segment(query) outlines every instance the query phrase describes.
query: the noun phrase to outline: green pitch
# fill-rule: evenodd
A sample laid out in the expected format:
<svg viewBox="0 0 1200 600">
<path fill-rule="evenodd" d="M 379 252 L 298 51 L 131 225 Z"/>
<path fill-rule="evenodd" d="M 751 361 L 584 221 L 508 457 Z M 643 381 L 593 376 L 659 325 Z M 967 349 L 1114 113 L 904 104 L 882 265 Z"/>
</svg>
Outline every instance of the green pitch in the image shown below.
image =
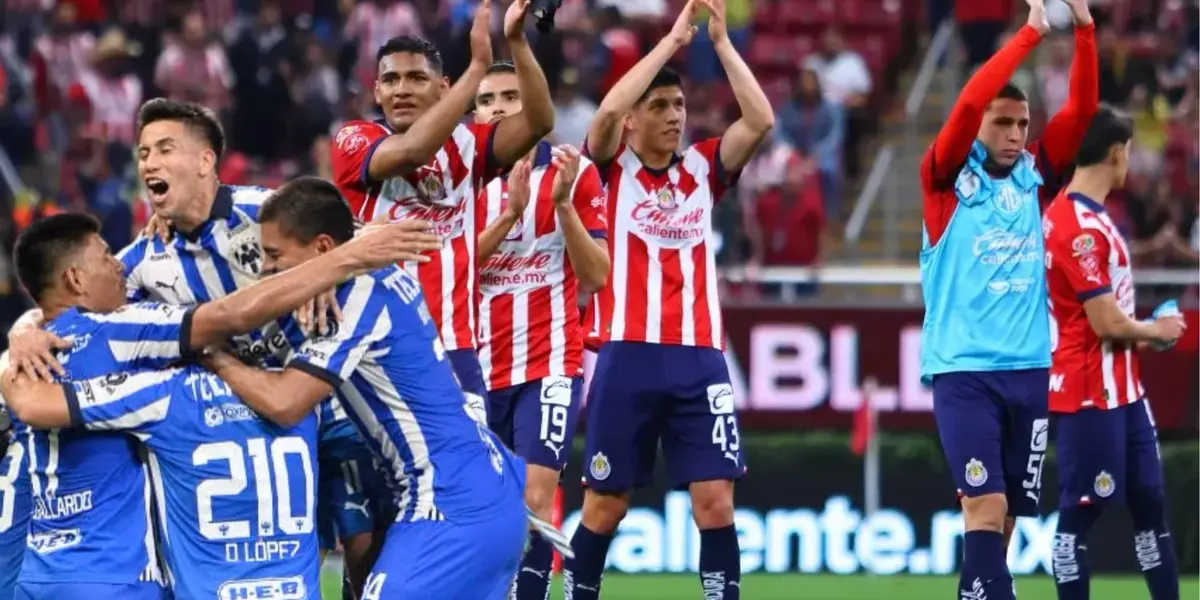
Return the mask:
<svg viewBox="0 0 1200 600">
<path fill-rule="evenodd" d="M 923 600 L 934 600 L 953 597 L 957 578 L 932 576 L 908 576 L 878 577 L 862 575 L 843 576 L 827 575 L 755 575 L 747 575 L 743 580 L 742 599 L 747 600 Z M 695 600 L 700 597 L 699 580 L 692 575 L 633 575 L 610 573 L 604 577 L 603 600 Z M 1105 578 L 1092 579 L 1092 600 L 1147 600 L 1148 595 L 1141 579 L 1135 577 Z M 1019 578 L 1017 584 L 1018 600 L 1056 600 L 1053 582 L 1049 576 Z M 340 600 L 340 580 L 335 572 L 327 570 L 323 584 L 325 600 Z M 1200 596 L 1200 584 L 1195 577 L 1188 577 L 1182 583 L 1181 598 L 1194 599 Z M 556 582 L 551 599 L 562 600 L 561 579 Z"/>
</svg>

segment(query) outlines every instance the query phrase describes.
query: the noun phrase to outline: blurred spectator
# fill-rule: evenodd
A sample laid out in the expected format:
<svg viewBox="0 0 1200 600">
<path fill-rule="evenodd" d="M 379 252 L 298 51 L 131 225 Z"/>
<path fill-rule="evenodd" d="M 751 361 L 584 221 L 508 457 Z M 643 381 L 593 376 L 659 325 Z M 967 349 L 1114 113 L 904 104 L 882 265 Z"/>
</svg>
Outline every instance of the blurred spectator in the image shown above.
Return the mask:
<svg viewBox="0 0 1200 600">
<path fill-rule="evenodd" d="M 598 108 L 596 104 L 583 95 L 579 87 L 579 75 L 577 70 L 569 69 L 563 72 L 562 80 L 555 93 L 555 104 L 556 116 L 553 136 L 557 143 L 565 143 L 581 147 Z"/>
<path fill-rule="evenodd" d="M 235 104 L 232 122 L 232 146 L 242 150 L 255 157 L 271 160 L 283 157 L 292 105 L 288 82 L 284 77 L 285 64 L 293 58 L 293 51 L 288 34 L 282 23 L 282 16 L 279 5 L 272 0 L 264 0 L 252 25 L 241 33 L 230 49 L 229 57 L 235 76 L 234 92 Z"/>
<path fill-rule="evenodd" d="M 872 124 L 874 117 L 866 108 L 868 97 L 873 88 L 871 74 L 862 56 L 857 52 L 847 49 L 840 31 L 835 28 L 828 28 L 822 37 L 822 45 L 820 53 L 812 55 L 805 61 L 804 68 L 816 71 L 825 98 L 845 110 L 846 129 L 844 149 L 844 162 L 848 176 L 855 177 L 859 174 L 858 145 Z"/>
<path fill-rule="evenodd" d="M 1097 31 L 1097 50 L 1099 65 L 1099 88 L 1101 101 L 1118 106 L 1123 105 L 1128 98 L 1131 87 L 1130 66 L 1127 54 L 1121 47 L 1118 33 L 1111 28 L 1105 28 Z"/>
<path fill-rule="evenodd" d="M 841 171 L 845 130 L 845 117 L 840 106 L 826 99 L 823 95 L 820 81 L 816 71 L 806 68 L 801 71 L 791 99 L 777 111 L 777 125 L 775 130 L 782 139 L 814 162 L 820 179 L 820 186 L 827 214 L 836 216 L 840 213 Z"/>
<path fill-rule="evenodd" d="M 712 41 L 709 37 L 707 25 L 709 14 L 707 9 L 701 8 L 692 23 L 697 27 L 697 32 L 687 52 L 687 75 L 693 83 L 705 84 L 721 78 L 723 70 Z M 745 53 L 748 47 L 754 8 L 754 0 L 729 0 L 726 5 L 726 17 L 729 39 L 740 53 Z"/>
<path fill-rule="evenodd" d="M 1039 89 L 1044 110 L 1048 116 L 1054 116 L 1064 105 L 1069 93 L 1070 83 L 1070 69 L 1073 53 L 1073 37 L 1069 34 L 1053 34 L 1048 44 L 1044 43 L 1048 47 L 1048 51 L 1044 54 L 1046 60 L 1036 69 L 1040 85 Z"/>
<path fill-rule="evenodd" d="M 793 153 L 787 162 L 782 183 L 759 192 L 748 208 L 748 236 L 751 246 L 751 264 L 767 266 L 814 266 L 821 262 L 822 233 L 825 227 L 826 215 L 815 170 L 810 162 Z M 762 290 L 769 295 L 808 295 L 816 292 L 816 286 L 811 284 L 782 285 L 770 284 Z"/>
<path fill-rule="evenodd" d="M 600 9 L 615 9 L 622 15 L 630 19 L 642 21 L 657 21 L 668 17 L 667 13 L 668 9 L 666 0 L 596 0 L 595 6 Z"/>
<path fill-rule="evenodd" d="M 424 35 L 419 16 L 412 3 L 407 0 L 364 0 L 357 2 L 341 0 L 342 7 L 352 6 L 343 29 L 343 38 L 355 44 L 355 60 L 354 71 L 359 83 L 369 87 L 375 79 L 376 71 L 376 51 L 390 38 L 403 35 L 420 37 Z"/>
<path fill-rule="evenodd" d="M 954 0 L 954 15 L 960 39 L 966 50 L 966 72 L 970 72 L 989 58 L 996 47 L 997 39 L 1002 35 L 1014 13 L 1014 0 Z"/>
<path fill-rule="evenodd" d="M 200 103 L 219 113 L 226 111 L 230 105 L 230 91 L 233 85 L 233 72 L 227 60 L 225 49 L 218 41 L 211 39 L 202 12 L 192 10 L 183 17 L 181 35 L 167 44 L 156 64 L 154 78 L 155 85 L 168 97 L 174 100 Z"/>
<path fill-rule="evenodd" d="M 601 99 L 622 76 L 640 60 L 642 52 L 642 45 L 637 35 L 625 20 L 622 11 L 613 5 L 600 10 L 596 18 L 598 38 L 595 43 L 589 66 L 590 73 L 602 73 L 594 96 Z"/>
<path fill-rule="evenodd" d="M 291 90 L 292 100 L 298 110 L 292 125 L 298 147 L 309 147 L 313 139 L 330 131 L 334 118 L 334 111 L 340 100 L 340 84 L 337 72 L 330 63 L 321 43 L 315 39 L 310 39 L 304 46 L 302 58 L 298 68 L 291 76 Z"/>
<path fill-rule="evenodd" d="M 134 145 L 137 112 L 144 99 L 141 81 L 130 72 L 130 60 L 135 53 L 124 33 L 119 29 L 113 28 L 106 31 L 96 43 L 90 62 L 90 67 L 81 69 L 77 79 L 68 92 L 68 97 L 73 107 L 77 107 L 87 119 L 110 144 L 118 144 L 128 151 Z"/>
<path fill-rule="evenodd" d="M 37 76 L 38 103 L 45 113 L 59 108 L 67 92 L 74 83 L 78 81 L 91 60 L 96 38 L 89 32 L 81 29 L 77 21 L 77 12 L 74 4 L 60 3 L 54 6 L 45 33 L 36 39 L 32 58 L 34 70 Z"/>
<path fill-rule="evenodd" d="M 1131 249 L 1136 259 L 1144 266 L 1195 266 L 1200 265 L 1196 251 L 1189 242 L 1192 232 L 1195 215 L 1186 215 L 1184 203 L 1176 201 L 1172 195 L 1170 183 L 1165 180 L 1158 180 L 1144 202 L 1132 202 L 1128 208 L 1134 225 L 1136 238 Z"/>
</svg>

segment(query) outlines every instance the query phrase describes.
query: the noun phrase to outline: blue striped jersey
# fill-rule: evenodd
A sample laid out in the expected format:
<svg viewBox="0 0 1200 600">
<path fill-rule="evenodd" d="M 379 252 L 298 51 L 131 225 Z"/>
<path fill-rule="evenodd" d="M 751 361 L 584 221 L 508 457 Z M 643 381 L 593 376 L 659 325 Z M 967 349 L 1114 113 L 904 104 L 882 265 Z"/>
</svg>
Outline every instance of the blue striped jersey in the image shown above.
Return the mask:
<svg viewBox="0 0 1200 600">
<path fill-rule="evenodd" d="M 149 478 L 136 443 L 125 435 L 73 429 L 35 430 L 22 427 L 29 469 L 33 503 L 26 554 L 20 577 L 21 582 L 69 582 L 132 583 L 140 581 L 161 581 L 152 523 Z M 70 308 L 51 319 L 44 328 L 61 337 L 74 337 L 73 347 L 58 356 L 70 379 L 88 379 L 132 369 L 160 369 L 186 357 L 191 312 L 184 308 L 140 302 L 103 315 Z"/>
<path fill-rule="evenodd" d="M 180 368 L 131 372 L 64 384 L 73 425 L 92 431 L 129 432 L 145 443 L 161 525 L 166 557 L 176 600 L 243 600 L 252 598 L 280 600 L 319 599 L 319 556 L 315 522 L 318 417 L 315 411 L 295 427 L 283 428 L 263 421 L 240 400 L 223 380 L 197 365 Z"/>
<path fill-rule="evenodd" d="M 14 590 L 24 557 L 32 506 L 26 447 L 23 443 L 19 443 L 14 436 L 21 427 L 0 426 L 0 447 L 7 446 L 0 456 L 0 600 L 13 600 Z M 1 415 L 0 420 L 7 420 L 7 415 Z M 0 406 L 0 414 L 5 411 Z"/>
<path fill-rule="evenodd" d="M 449 520 L 464 522 L 488 520 L 514 497 L 523 495 L 525 466 L 522 460 L 511 454 L 487 428 L 478 397 L 470 398 L 459 386 L 426 307 L 418 281 L 401 269 L 392 266 L 348 281 L 338 287 L 337 296 L 344 318 L 335 333 L 308 340 L 288 365 L 331 383 L 346 411 L 388 471 L 397 495 L 398 521 Z"/>
</svg>

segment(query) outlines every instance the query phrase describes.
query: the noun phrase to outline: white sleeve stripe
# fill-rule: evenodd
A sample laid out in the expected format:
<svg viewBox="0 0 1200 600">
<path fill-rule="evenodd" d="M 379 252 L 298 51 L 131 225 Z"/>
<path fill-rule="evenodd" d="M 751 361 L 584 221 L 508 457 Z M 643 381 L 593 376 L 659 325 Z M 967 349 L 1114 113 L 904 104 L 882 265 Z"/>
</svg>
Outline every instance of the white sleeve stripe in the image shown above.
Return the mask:
<svg viewBox="0 0 1200 600">
<path fill-rule="evenodd" d="M 180 315 L 188 309 L 181 307 L 170 306 L 168 311 L 163 309 L 166 305 L 153 308 L 135 305 L 128 305 L 112 313 L 88 313 L 86 317 L 97 322 L 116 324 L 153 325 L 165 325 L 178 324 L 180 320 Z"/>
<path fill-rule="evenodd" d="M 131 413 L 124 414 L 116 418 L 103 421 L 94 421 L 87 424 L 87 429 L 100 430 L 123 430 L 136 428 L 147 423 L 163 420 L 169 408 L 170 398 L 169 394 Z"/>
<path fill-rule="evenodd" d="M 108 344 L 114 358 L 121 362 L 130 362 L 141 359 L 177 358 L 181 356 L 181 345 L 178 340 L 170 341 L 124 341 L 110 340 Z"/>
</svg>

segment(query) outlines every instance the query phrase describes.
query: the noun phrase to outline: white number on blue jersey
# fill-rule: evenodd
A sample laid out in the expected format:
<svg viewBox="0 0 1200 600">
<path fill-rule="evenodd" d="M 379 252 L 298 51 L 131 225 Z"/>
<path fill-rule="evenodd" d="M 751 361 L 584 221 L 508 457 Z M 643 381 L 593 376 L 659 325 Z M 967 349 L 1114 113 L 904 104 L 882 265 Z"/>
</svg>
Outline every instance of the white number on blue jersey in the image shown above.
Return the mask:
<svg viewBox="0 0 1200 600">
<path fill-rule="evenodd" d="M 226 461 L 231 476 L 223 479 L 211 479 L 200 483 L 196 490 L 200 533 L 208 540 L 228 540 L 270 536 L 276 534 L 276 527 L 286 535 L 308 534 L 313 530 L 314 508 L 314 471 L 307 442 L 302 437 L 290 436 L 273 439 L 268 450 L 265 438 L 246 439 L 245 450 L 238 442 L 226 441 L 200 445 L 193 451 L 193 466 L 202 466 L 215 461 Z M 246 454 L 248 454 L 254 474 L 258 511 L 258 530 L 252 530 L 249 520 L 227 521 L 215 521 L 213 503 L 216 498 L 241 495 L 247 487 Z M 292 514 L 292 492 L 287 464 L 287 455 L 299 456 L 303 471 L 305 509 L 302 515 Z"/>
<path fill-rule="evenodd" d="M 13 526 L 16 495 L 15 482 L 19 475 L 24 456 L 24 446 L 14 441 L 10 446 L 8 452 L 9 463 L 5 472 L 0 472 L 0 534 L 8 530 Z"/>
</svg>

